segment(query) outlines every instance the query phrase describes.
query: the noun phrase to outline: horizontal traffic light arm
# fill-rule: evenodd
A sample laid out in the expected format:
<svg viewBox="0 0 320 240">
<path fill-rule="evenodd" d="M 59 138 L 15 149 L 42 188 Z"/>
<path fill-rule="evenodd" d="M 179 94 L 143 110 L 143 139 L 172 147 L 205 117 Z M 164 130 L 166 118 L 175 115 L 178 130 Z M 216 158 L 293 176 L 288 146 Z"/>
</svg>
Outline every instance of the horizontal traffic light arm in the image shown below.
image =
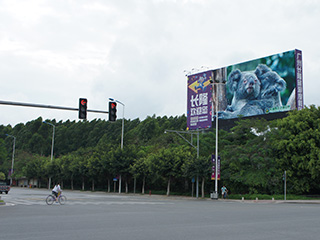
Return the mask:
<svg viewBox="0 0 320 240">
<path fill-rule="evenodd" d="M 38 104 L 26 103 L 16 102 L 4 101 L 0 100 L 0 104 L 5 105 L 21 106 L 26 107 L 46 108 L 54 109 L 63 110 L 79 111 L 79 108 L 64 107 L 58 106 L 46 105 Z M 107 111 L 97 110 L 93 110 L 87 109 L 87 112 L 102 113 L 110 113 Z"/>
</svg>

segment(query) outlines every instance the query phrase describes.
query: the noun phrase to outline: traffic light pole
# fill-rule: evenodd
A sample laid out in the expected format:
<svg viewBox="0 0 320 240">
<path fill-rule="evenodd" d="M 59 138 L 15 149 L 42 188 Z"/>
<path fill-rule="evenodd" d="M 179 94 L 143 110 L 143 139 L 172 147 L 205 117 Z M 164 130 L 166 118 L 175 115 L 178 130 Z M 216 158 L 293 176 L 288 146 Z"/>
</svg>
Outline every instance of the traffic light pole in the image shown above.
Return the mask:
<svg viewBox="0 0 320 240">
<path fill-rule="evenodd" d="M 54 109 L 63 110 L 79 111 L 79 108 L 63 107 L 59 106 L 47 105 L 38 104 L 26 103 L 16 102 L 4 101 L 0 100 L 0 104 L 5 105 L 21 106 L 26 107 L 46 108 Z M 108 111 L 94 110 L 87 109 L 87 112 L 102 113 L 109 113 Z"/>
<path fill-rule="evenodd" d="M 122 125 L 121 140 L 121 150 L 123 150 L 123 146 L 124 130 L 124 112 L 125 104 L 115 99 L 111 98 L 109 98 L 109 101 L 121 104 L 123 107 Z M 121 175 L 120 173 L 119 180 L 119 195 L 121 192 L 121 185 L 122 179 L 121 180 Z"/>
</svg>

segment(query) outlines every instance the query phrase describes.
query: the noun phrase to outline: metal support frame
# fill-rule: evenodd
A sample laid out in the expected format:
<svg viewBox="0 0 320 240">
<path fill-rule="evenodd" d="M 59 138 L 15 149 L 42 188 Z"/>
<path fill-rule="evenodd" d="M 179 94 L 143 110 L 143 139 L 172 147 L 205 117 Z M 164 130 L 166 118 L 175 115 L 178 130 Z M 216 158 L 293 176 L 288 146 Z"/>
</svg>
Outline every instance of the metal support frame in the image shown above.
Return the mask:
<svg viewBox="0 0 320 240">
<path fill-rule="evenodd" d="M 185 131 L 169 130 L 165 130 L 165 132 L 163 133 L 172 132 L 178 134 L 180 137 L 197 150 L 197 158 L 199 158 L 199 131 L 201 130 L 193 131 Z M 197 174 L 196 185 L 196 198 L 200 197 L 199 196 L 199 178 Z M 193 142 L 192 137 L 194 133 L 195 131 L 197 135 L 197 146 L 193 145 L 192 140 Z M 191 141 L 190 141 L 183 136 L 182 134 L 191 134 Z"/>
</svg>

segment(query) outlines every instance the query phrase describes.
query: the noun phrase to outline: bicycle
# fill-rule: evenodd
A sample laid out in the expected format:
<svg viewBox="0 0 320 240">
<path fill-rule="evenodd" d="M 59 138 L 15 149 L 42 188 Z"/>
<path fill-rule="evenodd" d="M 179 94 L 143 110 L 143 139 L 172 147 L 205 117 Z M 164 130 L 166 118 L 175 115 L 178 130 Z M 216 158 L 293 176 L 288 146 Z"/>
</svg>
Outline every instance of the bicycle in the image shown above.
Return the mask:
<svg viewBox="0 0 320 240">
<path fill-rule="evenodd" d="M 67 200 L 66 196 L 62 195 L 60 191 L 57 198 L 57 199 L 60 205 L 64 205 L 65 204 Z M 46 201 L 47 205 L 51 205 L 56 201 L 56 197 L 52 194 L 51 194 L 47 196 Z"/>
</svg>

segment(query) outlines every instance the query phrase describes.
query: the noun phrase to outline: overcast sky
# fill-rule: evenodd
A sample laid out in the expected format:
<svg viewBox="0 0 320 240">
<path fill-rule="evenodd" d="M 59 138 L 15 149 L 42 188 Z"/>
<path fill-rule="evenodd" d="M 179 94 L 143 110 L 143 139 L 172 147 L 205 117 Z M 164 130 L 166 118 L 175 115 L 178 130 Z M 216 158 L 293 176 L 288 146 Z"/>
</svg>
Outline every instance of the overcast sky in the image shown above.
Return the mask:
<svg viewBox="0 0 320 240">
<path fill-rule="evenodd" d="M 320 55 L 320 0 L 224 0 L 84 0 L 0 0 L 0 100 L 7 101 L 42 104 L 78 108 L 78 98 L 88 98 L 88 109 L 108 111 L 108 98 L 113 97 L 125 104 L 125 118 L 142 120 L 149 116 L 179 116 L 186 113 L 187 105 L 187 81 L 184 70 L 199 69 L 203 66 L 215 69 L 237 63 L 296 49 L 302 50 L 303 55 L 304 105 L 320 105 L 319 89 Z M 36 119 L 40 116 L 44 119 L 56 119 L 57 121 L 78 120 L 78 112 L 72 111 L 45 109 L 0 105 L 0 124 L 13 126 Z M 107 114 L 89 113 L 87 119 L 91 121 L 96 118 L 108 119 Z M 118 106 L 118 118 L 122 118 L 122 107 Z"/>
</svg>

